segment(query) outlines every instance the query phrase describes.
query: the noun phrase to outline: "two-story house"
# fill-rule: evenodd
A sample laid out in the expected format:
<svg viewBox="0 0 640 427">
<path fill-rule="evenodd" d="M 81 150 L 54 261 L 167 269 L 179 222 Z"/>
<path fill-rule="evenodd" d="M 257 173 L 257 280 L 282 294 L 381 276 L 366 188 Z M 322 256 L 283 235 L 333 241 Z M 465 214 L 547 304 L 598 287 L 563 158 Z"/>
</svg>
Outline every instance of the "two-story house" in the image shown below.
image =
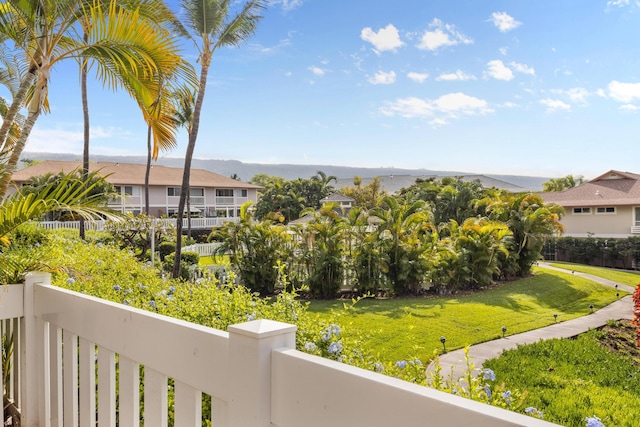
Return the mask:
<svg viewBox="0 0 640 427">
<path fill-rule="evenodd" d="M 202 169 L 192 169 L 190 177 L 189 208 L 193 216 L 228 218 L 238 217 L 241 205 L 248 201 L 257 201 L 257 192 L 260 186 L 242 182 Z M 108 206 L 117 211 L 138 214 L 144 211 L 145 203 L 144 189 L 146 165 L 129 163 L 94 162 L 90 164 L 90 172 L 97 171 L 109 182 L 115 186 L 116 190 L 122 197 L 115 198 Z M 183 169 L 154 165 L 150 169 L 149 186 L 149 195 L 150 215 L 157 217 L 173 215 L 177 213 L 181 188 Z M 13 181 L 17 187 L 27 184 L 32 177 L 58 173 L 62 171 L 68 173 L 82 167 L 80 162 L 46 160 L 20 170 L 13 174 Z"/>
<path fill-rule="evenodd" d="M 565 209 L 565 214 L 561 220 L 565 228 L 564 236 L 577 237 L 624 238 L 636 235 L 640 237 L 640 175 L 633 173 L 611 170 L 595 178 L 576 187 L 559 192 L 545 192 L 540 194 L 544 201 L 559 204 Z"/>
</svg>

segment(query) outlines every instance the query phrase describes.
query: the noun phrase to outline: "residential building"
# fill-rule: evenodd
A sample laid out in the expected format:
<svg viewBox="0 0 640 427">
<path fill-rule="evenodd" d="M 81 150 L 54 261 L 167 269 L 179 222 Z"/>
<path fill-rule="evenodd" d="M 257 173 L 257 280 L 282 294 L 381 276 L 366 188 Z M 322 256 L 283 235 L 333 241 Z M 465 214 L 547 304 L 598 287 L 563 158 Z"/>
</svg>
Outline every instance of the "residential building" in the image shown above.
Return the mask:
<svg viewBox="0 0 640 427">
<path fill-rule="evenodd" d="M 192 215 L 208 218 L 234 218 L 239 216 L 241 205 L 248 201 L 257 201 L 257 192 L 260 186 L 242 182 L 202 169 L 191 169 L 189 207 Z M 114 198 L 108 206 L 117 211 L 138 214 L 144 211 L 145 203 L 145 193 L 144 189 L 146 165 L 129 163 L 93 162 L 88 169 L 92 172 L 96 171 L 114 186 L 121 197 Z M 151 166 L 149 181 L 149 214 L 156 217 L 171 216 L 177 213 L 184 169 L 155 165 Z M 13 176 L 13 180 L 17 187 L 27 184 L 32 177 L 58 173 L 62 171 L 69 173 L 82 167 L 80 162 L 46 160 L 17 171 Z"/>
<path fill-rule="evenodd" d="M 624 238 L 635 235 L 640 236 L 640 175 L 633 173 L 611 170 L 595 178 L 576 187 L 559 192 L 545 192 L 540 194 L 544 201 L 559 204 L 565 209 L 565 214 L 561 220 L 565 228 L 564 236 L 575 237 L 616 238 Z"/>
</svg>

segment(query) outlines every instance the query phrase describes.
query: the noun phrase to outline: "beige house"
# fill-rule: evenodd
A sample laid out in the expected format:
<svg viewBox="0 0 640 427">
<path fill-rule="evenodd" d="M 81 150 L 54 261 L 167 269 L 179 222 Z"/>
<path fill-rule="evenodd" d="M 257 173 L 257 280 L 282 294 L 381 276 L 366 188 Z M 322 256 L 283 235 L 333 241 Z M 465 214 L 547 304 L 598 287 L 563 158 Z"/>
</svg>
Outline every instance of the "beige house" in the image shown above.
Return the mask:
<svg viewBox="0 0 640 427">
<path fill-rule="evenodd" d="M 238 217 L 241 205 L 248 201 L 257 201 L 257 191 L 261 186 L 241 182 L 203 169 L 192 169 L 190 177 L 190 198 L 189 203 L 192 214 L 209 218 L 229 218 Z M 138 214 L 144 211 L 145 202 L 144 195 L 144 186 L 146 165 L 127 163 L 95 162 L 90 164 L 90 171 L 97 171 L 105 177 L 107 181 L 114 185 L 122 197 L 113 200 L 108 206 L 114 210 Z M 174 215 L 177 211 L 184 169 L 153 165 L 150 172 L 149 189 L 150 215 L 157 217 Z M 57 161 L 46 160 L 18 171 L 13 175 L 13 182 L 19 187 L 29 182 L 31 177 L 72 171 L 81 168 L 81 162 Z"/>
<path fill-rule="evenodd" d="M 540 193 L 545 202 L 551 202 L 561 205 L 565 210 L 565 214 L 561 221 L 565 228 L 564 236 L 577 237 L 624 238 L 636 235 L 640 237 L 640 175 L 632 173 L 611 170 L 589 181 L 573 188 L 560 192 L 550 192 Z"/>
</svg>

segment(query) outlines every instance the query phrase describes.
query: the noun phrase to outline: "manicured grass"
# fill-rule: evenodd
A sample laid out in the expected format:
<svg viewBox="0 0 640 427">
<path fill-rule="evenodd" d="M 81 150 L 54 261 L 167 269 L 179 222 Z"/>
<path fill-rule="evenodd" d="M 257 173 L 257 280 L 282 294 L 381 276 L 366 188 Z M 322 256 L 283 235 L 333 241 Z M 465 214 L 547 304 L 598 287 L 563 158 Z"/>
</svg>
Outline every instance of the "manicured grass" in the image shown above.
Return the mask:
<svg viewBox="0 0 640 427">
<path fill-rule="evenodd" d="M 546 420 L 566 426 L 581 427 L 585 425 L 585 417 L 598 416 L 606 426 L 637 426 L 639 421 L 640 407 L 640 369 L 632 362 L 632 357 L 615 352 L 611 352 L 599 344 L 599 340 L 606 339 L 605 332 L 593 330 L 574 339 L 558 339 L 543 341 L 505 352 L 501 357 L 485 362 L 484 366 L 496 371 L 497 383 L 504 383 L 505 388 L 512 390 L 526 391 L 526 405 L 535 407 L 542 410 Z M 634 345 L 632 336 L 629 342 Z"/>
<path fill-rule="evenodd" d="M 340 319 L 345 334 L 362 338 L 362 347 L 370 349 L 383 360 L 399 360 L 414 356 L 425 362 L 431 358 L 435 350 L 441 350 L 440 336 L 446 337 L 447 351 L 501 337 L 503 325 L 507 327 L 507 335 L 514 334 L 546 326 L 554 323 L 553 313 L 557 313 L 559 322 L 588 314 L 590 304 L 597 308 L 605 306 L 616 300 L 615 290 L 571 274 L 536 268 L 534 276 L 501 285 L 492 289 L 465 296 L 381 299 L 366 298 L 360 301 Z M 333 309 L 340 310 L 345 302 L 338 301 L 312 301 L 308 310 L 327 315 Z"/>
<path fill-rule="evenodd" d="M 564 262 L 553 262 L 549 264 L 555 267 L 567 269 L 589 274 L 596 276 L 601 277 L 623 284 L 636 287 L 640 282 L 640 272 L 623 271 L 607 268 L 590 266 L 586 265 Z"/>
</svg>

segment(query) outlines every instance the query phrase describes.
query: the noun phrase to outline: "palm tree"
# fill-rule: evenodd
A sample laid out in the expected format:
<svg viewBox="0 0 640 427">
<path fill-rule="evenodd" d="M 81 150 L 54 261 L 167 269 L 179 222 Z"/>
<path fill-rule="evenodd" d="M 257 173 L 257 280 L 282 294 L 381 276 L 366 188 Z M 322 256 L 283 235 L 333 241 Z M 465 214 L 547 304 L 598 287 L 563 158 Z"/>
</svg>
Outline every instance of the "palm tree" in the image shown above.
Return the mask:
<svg viewBox="0 0 640 427">
<path fill-rule="evenodd" d="M 181 0 L 181 6 L 186 12 L 184 19 L 185 26 L 189 32 L 193 34 L 192 38 L 199 52 L 198 61 L 201 65 L 199 87 L 194 108 L 185 158 L 182 186 L 180 196 L 176 231 L 177 235 L 177 242 L 172 277 L 179 277 L 180 269 L 182 222 L 186 199 L 188 193 L 191 164 L 199 129 L 200 117 L 206 89 L 208 74 L 213 55 L 218 48 L 226 46 L 237 46 L 248 39 L 255 33 L 257 24 L 262 17 L 259 13 L 268 5 L 268 0 L 249 0 L 242 4 L 236 14 L 232 16 L 236 2 L 231 0 Z"/>
<path fill-rule="evenodd" d="M 67 59 L 94 59 L 98 75 L 109 88 L 123 87 L 131 94 L 157 94 L 160 77 L 175 70 L 181 63 L 177 45 L 170 33 L 142 16 L 137 10 L 133 11 L 117 7 L 117 2 L 112 0 L 107 8 L 98 1 L 87 5 L 80 0 L 42 0 L 37 2 L 19 1 L 4 3 L 5 7 L 0 15 L 0 35 L 9 40 L 22 56 L 22 63 L 27 69 L 21 76 L 21 82 L 0 128 L 0 145 L 5 144 L 9 130 L 13 126 L 17 114 L 22 106 L 29 104 L 28 115 L 22 127 L 20 137 L 6 159 L 4 175 L 0 181 L 0 196 L 5 194 L 8 183 L 31 131 L 40 113 L 48 110 L 47 97 L 47 88 L 51 71 L 59 63 Z M 76 27 L 82 16 L 92 23 L 85 36 L 79 36 Z"/>
<path fill-rule="evenodd" d="M 15 277 L 17 268 L 21 268 L 8 260 L 3 254 L 2 246 L 10 245 L 9 234 L 19 226 L 32 219 L 37 219 L 48 213 L 59 211 L 68 211 L 79 215 L 88 220 L 100 218 L 117 219 L 117 215 L 105 207 L 105 194 L 95 191 L 105 182 L 94 172 L 88 176 L 90 183 L 80 178 L 75 173 L 60 176 L 48 177 L 41 186 L 36 189 L 27 187 L 5 198 L 0 205 L 0 277 Z"/>
<path fill-rule="evenodd" d="M 425 260 L 422 255 L 430 248 L 430 235 L 434 232 L 433 221 L 433 216 L 426 203 L 418 200 L 410 205 L 401 204 L 395 197 L 387 196 L 380 200 L 379 206 L 370 211 L 370 215 L 379 221 L 377 232 L 381 243 L 383 254 L 386 259 L 386 273 L 390 280 L 396 294 L 402 294 L 417 289 L 423 279 L 426 268 Z"/>
<path fill-rule="evenodd" d="M 545 204 L 540 195 L 529 193 L 514 194 L 504 191 L 500 191 L 492 198 L 478 202 L 485 205 L 490 218 L 507 224 L 513 235 L 513 243 L 514 247 L 511 254 L 517 263 L 517 275 L 523 275 L 529 272 L 534 262 L 538 260 L 545 240 L 561 233 L 563 229 L 560 219 L 564 211 L 561 206 L 554 204 Z"/>
<path fill-rule="evenodd" d="M 144 97 L 149 98 L 148 94 L 130 92 L 131 96 L 137 99 L 148 126 L 148 151 L 151 158 L 151 137 L 155 136 L 154 143 L 153 159 L 157 158 L 157 148 L 167 149 L 175 146 L 175 134 L 166 123 L 166 115 L 162 113 L 165 109 L 156 107 L 167 103 L 163 99 L 167 93 L 160 85 L 158 93 L 153 95 L 151 105 L 146 105 Z M 118 2 L 120 6 L 132 10 L 136 9 L 152 23 L 159 25 L 176 21 L 175 16 L 162 0 L 136 1 L 130 2 Z M 86 178 L 89 171 L 89 157 L 90 131 L 87 81 L 89 65 L 89 58 L 83 58 L 80 65 L 81 69 L 81 87 L 84 128 L 84 139 L 82 172 Z M 89 30 L 92 24 L 88 15 L 82 15 L 80 20 L 83 31 L 83 40 L 87 44 L 89 35 Z M 146 213 L 149 214 L 148 180 L 145 186 Z M 80 220 L 80 237 L 84 239 L 84 221 Z M 150 157 L 147 163 L 147 181 L 150 165 Z M 180 66 L 178 70 L 190 70 L 184 66 Z"/>
</svg>

